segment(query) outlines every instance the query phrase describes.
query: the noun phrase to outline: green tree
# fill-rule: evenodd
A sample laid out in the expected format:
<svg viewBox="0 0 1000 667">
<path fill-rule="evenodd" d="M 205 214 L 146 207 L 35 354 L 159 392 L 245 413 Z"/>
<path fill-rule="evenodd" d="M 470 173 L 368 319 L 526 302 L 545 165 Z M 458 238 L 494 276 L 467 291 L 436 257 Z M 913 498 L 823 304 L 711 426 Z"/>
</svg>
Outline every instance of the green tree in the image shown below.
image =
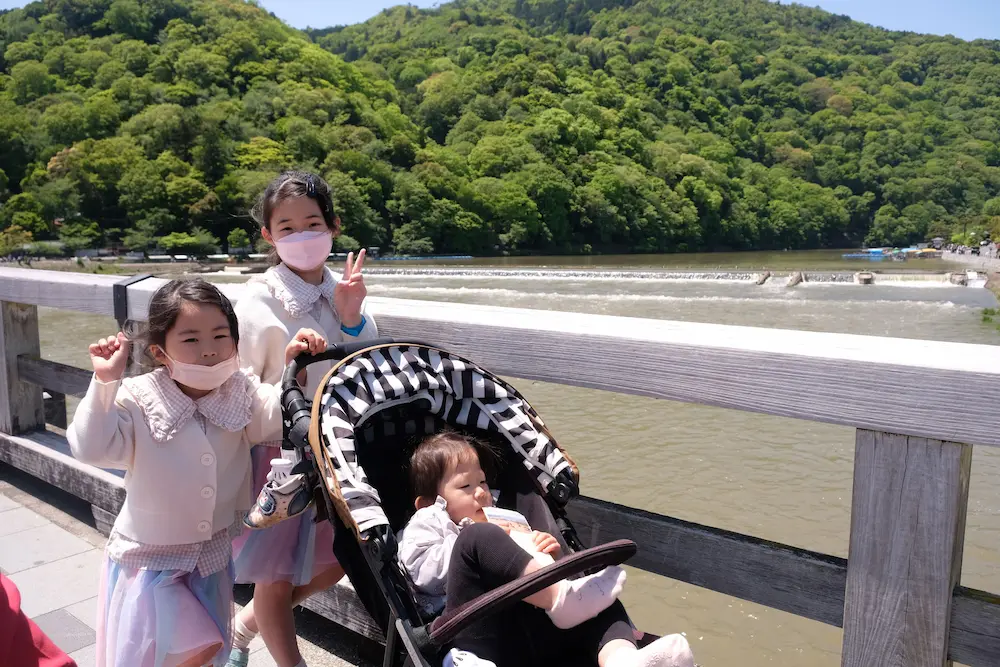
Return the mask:
<svg viewBox="0 0 1000 667">
<path fill-rule="evenodd" d="M 114 0 L 104 15 L 104 23 L 112 32 L 121 33 L 138 40 L 147 38 L 151 36 L 152 26 L 148 9 L 135 0 Z"/>
<path fill-rule="evenodd" d="M 100 228 L 96 222 L 79 219 L 63 223 L 59 231 L 59 238 L 68 250 L 73 251 L 97 247 L 102 237 Z"/>
<path fill-rule="evenodd" d="M 37 99 L 54 91 L 57 85 L 57 79 L 49 74 L 48 67 L 36 61 L 28 60 L 15 64 L 10 70 L 10 79 L 9 88 L 13 94 L 14 101 L 23 104 Z"/>
<path fill-rule="evenodd" d="M 32 242 L 33 238 L 31 233 L 15 225 L 6 228 L 0 231 L 0 256 L 6 256 L 21 250 L 24 246 Z"/>
<path fill-rule="evenodd" d="M 245 230 L 237 228 L 230 231 L 227 237 L 227 244 L 230 254 L 236 249 L 249 248 L 251 244 L 249 236 Z"/>
<path fill-rule="evenodd" d="M 158 239 L 159 244 L 170 253 L 180 254 L 203 255 L 217 252 L 219 243 L 218 239 L 203 229 L 195 228 L 189 233 L 185 232 L 174 232 Z"/>
<path fill-rule="evenodd" d="M 280 169 L 286 167 L 292 163 L 292 156 L 286 150 L 283 145 L 269 138 L 258 136 L 253 138 L 248 142 L 238 145 L 235 152 L 237 164 L 244 169 L 254 169 L 271 168 Z"/>
</svg>

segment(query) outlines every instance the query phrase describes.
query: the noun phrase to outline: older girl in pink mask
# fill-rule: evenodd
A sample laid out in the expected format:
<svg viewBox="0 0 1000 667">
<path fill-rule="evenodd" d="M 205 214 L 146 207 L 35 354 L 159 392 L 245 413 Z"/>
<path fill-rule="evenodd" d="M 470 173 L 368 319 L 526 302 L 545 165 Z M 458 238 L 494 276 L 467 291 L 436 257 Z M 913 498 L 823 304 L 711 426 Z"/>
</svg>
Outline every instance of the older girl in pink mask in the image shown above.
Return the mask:
<svg viewBox="0 0 1000 667">
<path fill-rule="evenodd" d="M 348 255 L 343 275 L 338 277 L 325 266 L 341 223 L 333 209 L 330 186 L 321 178 L 308 172 L 285 171 L 269 184 L 251 212 L 265 240 L 273 246 L 273 267 L 249 283 L 245 296 L 238 301 L 241 360 L 266 381 L 278 382 L 285 366 L 280 352 L 296 330 L 304 326 L 318 331 L 333 343 L 377 338 L 376 323 L 363 307 L 366 291 L 361 271 L 366 251 Z M 336 583 L 344 574 L 332 551 L 333 535 L 329 522 L 315 523 L 315 512 L 311 508 L 299 515 L 241 536 L 234 544 L 237 582 L 255 584 L 254 600 L 237 615 L 230 667 L 244 667 L 248 660 L 247 645 L 259 632 L 278 667 L 304 666 L 294 631 L 293 607 L 307 597 Z M 287 474 L 289 462 L 281 460 L 280 439 L 253 450 L 255 490 L 279 508 L 272 516 L 280 516 L 295 494 L 303 492 Z M 311 395 L 331 364 L 319 363 L 310 366 L 306 383 L 307 395 Z M 261 515 L 252 512 L 248 520 L 252 526 Z"/>
<path fill-rule="evenodd" d="M 250 444 L 281 437 L 280 386 L 264 384 L 240 369 L 237 347 L 240 332 L 231 303 L 214 285 L 200 280 L 168 282 L 153 295 L 143 349 L 154 371 L 122 380 L 131 343 L 120 333 L 89 346 L 95 375 L 67 433 L 72 452 L 79 460 L 102 467 L 124 469 L 127 495 L 107 544 L 99 594 L 96 664 L 100 667 L 132 665 L 197 667 L 220 664 L 228 658 L 231 634 L 233 571 L 231 541 L 250 502 Z M 286 345 L 282 355 L 288 360 L 304 350 L 323 350 L 327 342 L 314 332 L 302 330 Z"/>
</svg>

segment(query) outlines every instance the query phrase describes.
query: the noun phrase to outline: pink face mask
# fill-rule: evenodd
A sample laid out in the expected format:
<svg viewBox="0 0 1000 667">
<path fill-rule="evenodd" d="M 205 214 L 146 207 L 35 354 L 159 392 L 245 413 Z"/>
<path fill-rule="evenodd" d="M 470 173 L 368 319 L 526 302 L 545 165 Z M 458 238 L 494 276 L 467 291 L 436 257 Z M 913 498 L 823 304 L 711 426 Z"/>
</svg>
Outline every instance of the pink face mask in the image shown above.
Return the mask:
<svg viewBox="0 0 1000 667">
<path fill-rule="evenodd" d="M 239 368 L 238 354 L 234 353 L 229 359 L 210 366 L 179 362 L 167 356 L 170 363 L 169 370 L 171 378 L 178 383 L 196 390 L 207 391 L 215 390 L 228 380 Z"/>
<path fill-rule="evenodd" d="M 332 231 L 303 231 L 290 234 L 275 241 L 276 251 L 281 260 L 291 268 L 303 271 L 309 271 L 323 266 L 332 250 L 333 240 Z"/>
</svg>

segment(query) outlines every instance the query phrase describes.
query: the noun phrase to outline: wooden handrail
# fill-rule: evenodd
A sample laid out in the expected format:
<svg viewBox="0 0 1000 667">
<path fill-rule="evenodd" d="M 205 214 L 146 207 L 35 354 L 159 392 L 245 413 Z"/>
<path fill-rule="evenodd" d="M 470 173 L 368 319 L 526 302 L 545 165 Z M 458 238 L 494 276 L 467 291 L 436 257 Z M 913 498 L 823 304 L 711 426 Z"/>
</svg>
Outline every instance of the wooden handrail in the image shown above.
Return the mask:
<svg viewBox="0 0 1000 667">
<path fill-rule="evenodd" d="M 384 335 L 429 340 L 465 355 L 497 373 L 515 377 L 660 398 L 970 444 L 1000 445 L 1000 429 L 995 428 L 996 405 L 1000 405 L 1000 346 L 980 345 L 695 323 L 410 300 L 370 298 L 369 307 Z M 0 267 L 0 300 L 112 315 L 112 286 L 119 278 Z M 165 281 L 152 278 L 129 288 L 129 312 L 137 319 L 145 318 L 151 294 Z M 219 285 L 235 301 L 242 295 L 244 285 Z"/>
</svg>

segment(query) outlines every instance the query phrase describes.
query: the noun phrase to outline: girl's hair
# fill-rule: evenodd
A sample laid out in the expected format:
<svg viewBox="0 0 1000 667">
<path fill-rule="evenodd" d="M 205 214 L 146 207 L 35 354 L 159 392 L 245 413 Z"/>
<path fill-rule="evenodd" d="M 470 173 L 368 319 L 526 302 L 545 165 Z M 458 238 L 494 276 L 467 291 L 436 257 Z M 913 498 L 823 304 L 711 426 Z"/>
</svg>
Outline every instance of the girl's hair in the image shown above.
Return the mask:
<svg viewBox="0 0 1000 667">
<path fill-rule="evenodd" d="M 474 462 L 481 464 L 481 453 L 492 453 L 488 446 L 477 440 L 449 429 L 428 437 L 418 445 L 411 457 L 409 474 L 412 494 L 413 498 L 424 497 L 432 499 L 436 498 L 438 486 L 451 467 L 459 463 Z"/>
<path fill-rule="evenodd" d="M 316 200 L 328 228 L 333 230 L 335 237 L 339 231 L 339 221 L 334 213 L 332 199 L 332 190 L 327 182 L 319 176 L 307 172 L 291 170 L 282 173 L 271 181 L 256 201 L 250 212 L 251 217 L 261 228 L 270 230 L 271 218 L 275 209 L 282 203 L 287 200 L 305 196 Z M 267 255 L 271 264 L 277 264 L 281 262 L 273 246 Z"/>
<path fill-rule="evenodd" d="M 238 321 L 231 302 L 216 286 L 202 279 L 172 280 L 159 288 L 154 294 L 149 304 L 148 323 L 133 335 L 128 335 L 141 353 L 144 366 L 155 367 L 161 365 L 152 354 L 150 349 L 154 344 L 163 350 L 167 334 L 173 327 L 184 303 L 192 303 L 214 306 L 220 309 L 227 319 L 234 344 L 238 345 L 239 339 Z"/>
</svg>

